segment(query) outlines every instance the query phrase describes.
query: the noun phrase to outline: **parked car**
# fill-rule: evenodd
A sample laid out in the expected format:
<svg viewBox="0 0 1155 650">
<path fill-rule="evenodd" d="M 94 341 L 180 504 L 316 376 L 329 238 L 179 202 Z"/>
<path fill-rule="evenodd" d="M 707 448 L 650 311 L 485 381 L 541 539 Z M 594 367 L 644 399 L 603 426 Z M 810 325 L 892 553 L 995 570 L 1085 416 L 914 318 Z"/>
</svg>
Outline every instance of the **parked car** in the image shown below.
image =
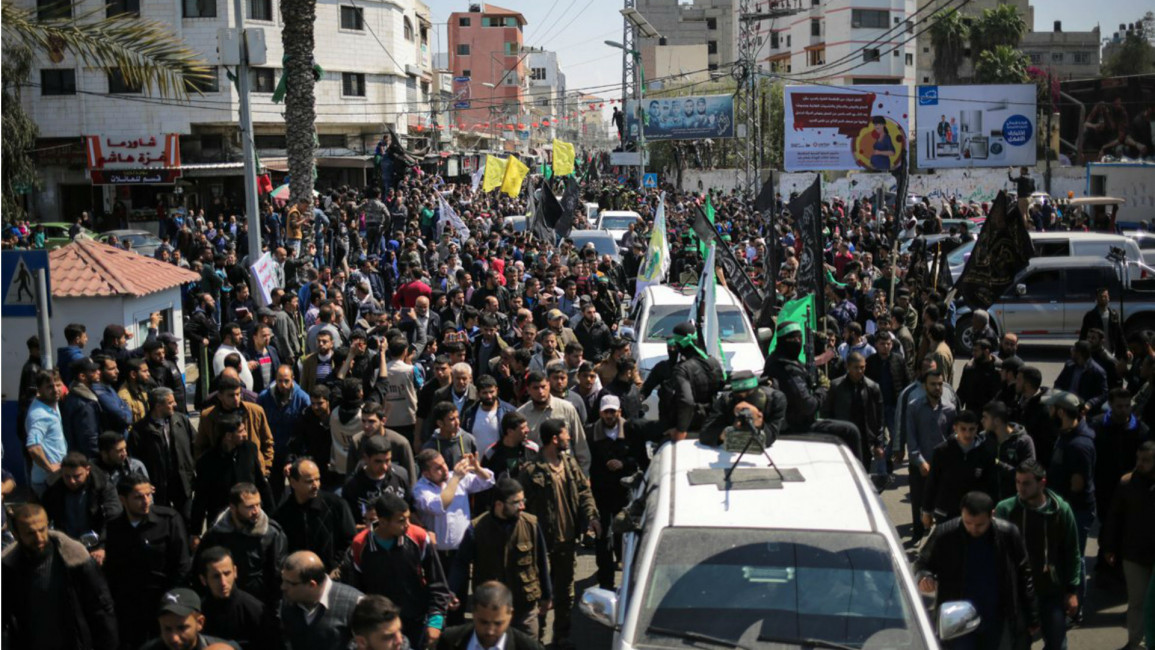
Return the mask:
<svg viewBox="0 0 1155 650">
<path fill-rule="evenodd" d="M 641 226 L 643 222 L 640 215 L 637 212 L 630 210 L 624 211 L 606 211 L 599 213 L 595 228 L 609 232 L 614 238 L 614 240 L 620 244 L 630 225 L 635 224 Z"/>
<path fill-rule="evenodd" d="M 900 541 L 872 485 L 852 451 L 828 436 L 794 436 L 778 440 L 767 452 L 708 447 L 693 439 L 660 446 L 642 480 L 636 480 L 623 526 L 623 572 L 619 589 L 589 588 L 582 595 L 580 607 L 585 616 L 614 629 L 612 649 L 711 647 L 748 649 L 857 648 L 933 649 L 939 646 Z M 957 638 L 977 626 L 977 612 L 969 602 L 957 601 L 941 605 L 938 626 L 940 640 Z"/>
<path fill-rule="evenodd" d="M 45 250 L 54 250 L 70 243 L 73 239 L 68 235 L 73 224 L 66 222 L 40 222 L 39 225 L 43 227 L 45 234 Z M 80 235 L 91 239 L 95 237 L 96 233 L 86 228 L 81 227 Z"/>
<path fill-rule="evenodd" d="M 157 236 L 149 231 L 140 229 L 116 229 L 97 234 L 96 239 L 101 242 L 108 244 L 113 236 L 121 243 L 130 242 L 132 251 L 151 258 L 162 242 Z"/>
<path fill-rule="evenodd" d="M 1090 256 L 1105 258 L 1112 247 L 1120 247 L 1127 251 L 1127 260 L 1138 260 L 1143 259 L 1138 243 L 1134 240 L 1124 236 L 1107 233 L 1052 231 L 1054 232 L 1029 232 L 1036 257 L 1057 257 Z M 975 242 L 969 242 L 951 252 L 947 257 L 953 279 L 958 280 L 973 249 Z M 1143 270 L 1137 265 L 1130 265 L 1131 276 L 1136 279 L 1144 277 Z"/>
<path fill-rule="evenodd" d="M 516 233 L 521 233 L 526 231 L 528 226 L 528 220 L 526 216 L 522 215 L 516 215 L 514 216 L 508 216 L 503 219 L 503 228 L 506 226 L 511 226 Z"/>
<path fill-rule="evenodd" d="M 580 251 L 588 243 L 592 243 L 599 256 L 608 255 L 614 260 L 620 262 L 621 258 L 620 250 L 617 242 L 610 233 L 600 230 L 573 230 L 568 238 L 573 242 L 575 249 Z"/>
<path fill-rule="evenodd" d="M 1097 256 L 1084 257 L 1040 257 L 1032 259 L 1029 264 L 988 310 L 992 326 L 1000 336 L 1007 332 L 1015 333 L 1022 340 L 1038 339 L 1077 338 L 1084 316 L 1095 305 L 1095 293 L 1101 286 L 1110 288 L 1113 308 L 1121 309 L 1124 333 L 1155 328 L 1155 279 L 1137 279 L 1126 274 L 1120 279 L 1115 262 Z M 954 321 L 956 347 L 963 350 L 971 350 L 971 308 L 960 302 L 955 304 Z"/>
<path fill-rule="evenodd" d="M 1140 254 L 1144 263 L 1149 266 L 1155 267 L 1155 233 L 1144 231 L 1127 231 L 1122 234 L 1135 241 L 1140 251 Z"/>
</svg>

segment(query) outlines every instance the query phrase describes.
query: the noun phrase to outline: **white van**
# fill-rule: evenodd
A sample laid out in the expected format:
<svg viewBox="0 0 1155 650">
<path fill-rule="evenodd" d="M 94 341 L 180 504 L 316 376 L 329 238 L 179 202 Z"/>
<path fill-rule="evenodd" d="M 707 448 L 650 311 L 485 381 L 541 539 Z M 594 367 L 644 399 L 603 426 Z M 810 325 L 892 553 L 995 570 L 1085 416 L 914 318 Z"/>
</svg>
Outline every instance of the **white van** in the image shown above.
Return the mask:
<svg viewBox="0 0 1155 650">
<path fill-rule="evenodd" d="M 623 528 L 622 579 L 617 591 L 591 587 L 583 593 L 580 606 L 584 614 L 614 630 L 612 649 L 733 647 L 754 650 L 788 648 L 891 648 L 931 650 L 939 646 L 897 534 L 860 462 L 848 448 L 829 436 L 794 436 L 777 440 L 766 452 L 709 447 L 693 439 L 661 446 L 643 479 L 634 486 L 634 503 L 614 525 Z M 977 625 L 974 607 L 959 600 L 941 605 L 937 634 L 943 640 L 960 636 Z"/>
<path fill-rule="evenodd" d="M 1039 258 L 1066 257 L 1095 257 L 1106 258 L 1112 248 L 1121 248 L 1126 251 L 1128 262 L 1142 261 L 1144 258 L 1137 242 L 1128 236 L 1105 233 L 1060 231 L 1062 232 L 1033 232 L 1029 233 L 1034 249 L 1034 257 Z M 946 256 L 954 281 L 958 280 L 975 245 L 974 241 L 961 245 Z M 1145 277 L 1143 269 L 1137 264 L 1129 264 L 1131 279 L 1138 279 Z"/>
</svg>

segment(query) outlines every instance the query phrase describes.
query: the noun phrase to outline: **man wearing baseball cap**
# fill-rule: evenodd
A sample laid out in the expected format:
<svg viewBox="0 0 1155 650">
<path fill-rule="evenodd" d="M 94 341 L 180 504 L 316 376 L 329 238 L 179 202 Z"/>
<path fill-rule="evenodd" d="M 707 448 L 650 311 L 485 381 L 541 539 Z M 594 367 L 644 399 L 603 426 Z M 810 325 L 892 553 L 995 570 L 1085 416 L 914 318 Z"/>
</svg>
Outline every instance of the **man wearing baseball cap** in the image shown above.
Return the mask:
<svg viewBox="0 0 1155 650">
<path fill-rule="evenodd" d="M 213 644 L 222 644 L 240 650 L 240 646 L 234 642 L 201 634 L 205 621 L 199 596 L 192 589 L 178 588 L 165 593 L 160 599 L 158 620 L 160 636 L 143 645 L 141 650 L 203 650 Z"/>
<path fill-rule="evenodd" d="M 628 420 L 622 416 L 620 398 L 606 393 L 600 400 L 599 413 L 589 432 L 589 442 L 591 454 L 590 479 L 591 488 L 603 531 L 609 531 L 614 516 L 629 503 L 629 491 L 620 481 L 634 474 L 639 468 L 638 459 L 644 457 L 643 434 L 637 421 Z M 621 537 L 620 533 L 597 540 L 596 547 L 597 578 L 599 587 L 610 589 L 614 588 L 615 554 L 621 557 Z"/>
</svg>

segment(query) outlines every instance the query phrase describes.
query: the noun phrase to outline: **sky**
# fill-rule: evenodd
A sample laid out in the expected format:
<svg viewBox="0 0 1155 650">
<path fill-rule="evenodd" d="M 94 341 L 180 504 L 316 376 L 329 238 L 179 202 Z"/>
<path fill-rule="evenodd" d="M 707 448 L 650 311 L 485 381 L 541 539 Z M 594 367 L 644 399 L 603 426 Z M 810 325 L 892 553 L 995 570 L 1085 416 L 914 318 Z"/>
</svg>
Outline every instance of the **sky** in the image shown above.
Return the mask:
<svg viewBox="0 0 1155 650">
<path fill-rule="evenodd" d="M 605 40 L 620 41 L 622 33 L 621 0 L 497 0 L 496 5 L 522 12 L 527 21 L 523 36 L 525 44 L 557 51 L 568 90 L 586 90 L 607 98 L 616 97 L 620 91 L 615 88 L 621 80 L 621 52 L 604 44 Z M 1034 0 L 1035 31 L 1051 31 L 1054 20 L 1062 20 L 1064 31 L 1089 31 L 1098 23 L 1103 37 L 1107 37 L 1118 29 L 1118 24 L 1136 21 L 1152 8 L 1151 0 L 1100 0 L 1091 4 L 1086 0 Z M 435 51 L 445 51 L 445 24 L 451 12 L 468 10 L 469 1 L 427 0 L 433 12 L 436 29 Z"/>
</svg>

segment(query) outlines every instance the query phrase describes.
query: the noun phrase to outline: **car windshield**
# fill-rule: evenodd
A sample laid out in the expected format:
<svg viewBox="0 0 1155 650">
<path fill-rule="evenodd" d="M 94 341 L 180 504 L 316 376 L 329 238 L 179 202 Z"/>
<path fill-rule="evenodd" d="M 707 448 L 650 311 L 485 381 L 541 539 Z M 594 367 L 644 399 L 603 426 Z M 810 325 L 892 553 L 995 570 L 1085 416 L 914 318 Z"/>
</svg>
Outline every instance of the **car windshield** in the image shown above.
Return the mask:
<svg viewBox="0 0 1155 650">
<path fill-rule="evenodd" d="M 917 605 L 910 602 L 883 536 L 877 534 L 836 532 L 741 529 L 666 528 L 661 534 L 640 607 L 635 647 L 686 647 L 677 634 L 703 635 L 749 648 L 814 647 L 800 640 L 809 639 L 865 649 L 880 648 L 922 649 L 927 647 L 913 612 Z"/>
<path fill-rule="evenodd" d="M 127 241 L 131 242 L 133 247 L 150 246 L 158 246 L 161 242 L 159 239 L 149 234 L 128 234 L 118 237 L 122 242 Z"/>
<path fill-rule="evenodd" d="M 645 336 L 645 342 L 663 342 L 673 335 L 673 330 L 676 325 L 690 320 L 690 305 L 665 305 L 654 307 L 650 313 Z M 750 330 L 746 327 L 741 310 L 733 306 L 719 306 L 718 313 L 722 343 L 746 343 L 752 340 Z"/>
<path fill-rule="evenodd" d="M 574 243 L 575 249 L 580 250 L 588 243 L 592 242 L 596 251 L 599 255 L 606 255 L 617 256 L 619 252 L 616 244 L 611 236 L 606 235 L 605 237 L 589 237 L 573 236 L 572 239 Z"/>
<path fill-rule="evenodd" d="M 634 223 L 638 220 L 631 215 L 627 216 L 603 216 L 601 222 L 601 228 L 608 230 L 627 230 L 630 224 Z"/>
<path fill-rule="evenodd" d="M 963 244 L 959 246 L 949 254 L 947 256 L 948 266 L 953 267 L 960 266 L 968 260 L 976 242 L 972 241 Z"/>
</svg>

